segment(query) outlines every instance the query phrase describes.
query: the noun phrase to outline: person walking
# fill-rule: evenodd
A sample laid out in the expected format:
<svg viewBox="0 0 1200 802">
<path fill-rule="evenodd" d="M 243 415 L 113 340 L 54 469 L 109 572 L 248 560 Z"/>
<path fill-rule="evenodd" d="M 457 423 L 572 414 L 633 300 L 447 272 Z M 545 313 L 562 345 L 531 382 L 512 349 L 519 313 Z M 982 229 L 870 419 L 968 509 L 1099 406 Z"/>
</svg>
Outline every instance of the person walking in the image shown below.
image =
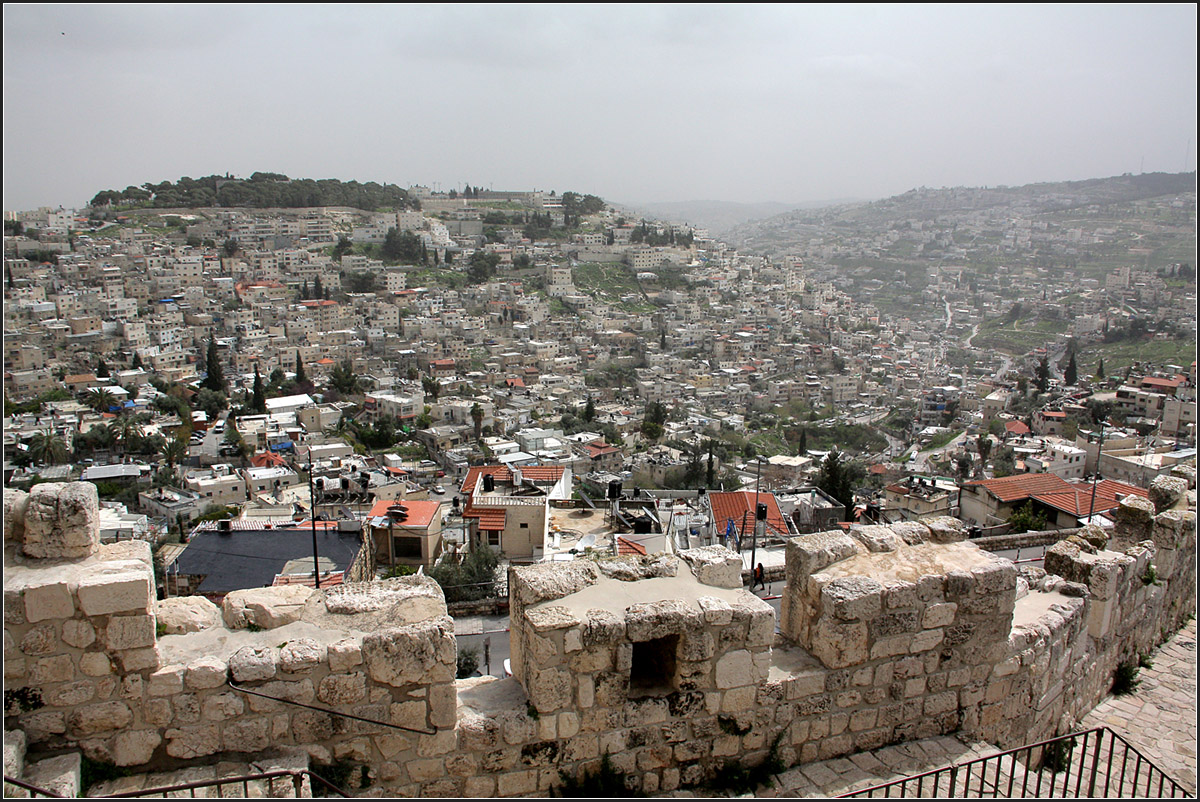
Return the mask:
<svg viewBox="0 0 1200 802">
<path fill-rule="evenodd" d="M 752 592 L 756 587 L 760 587 L 765 590 L 765 570 L 763 565 L 761 562 L 754 568 L 754 580 L 752 586 Z"/>
</svg>

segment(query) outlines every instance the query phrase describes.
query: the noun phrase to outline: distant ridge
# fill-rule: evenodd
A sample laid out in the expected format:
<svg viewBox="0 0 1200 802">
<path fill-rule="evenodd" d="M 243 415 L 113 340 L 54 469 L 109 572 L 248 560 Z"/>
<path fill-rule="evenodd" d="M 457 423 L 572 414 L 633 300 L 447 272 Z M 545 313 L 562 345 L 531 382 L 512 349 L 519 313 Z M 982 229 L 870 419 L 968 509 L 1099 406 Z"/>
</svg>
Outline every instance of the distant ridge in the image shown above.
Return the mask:
<svg viewBox="0 0 1200 802">
<path fill-rule="evenodd" d="M 746 222 L 772 217 L 792 210 L 824 207 L 837 203 L 852 202 L 848 200 L 826 200 L 791 204 L 776 202 L 744 203 L 714 200 L 696 200 L 626 204 L 616 204 L 630 214 L 679 223 L 686 223 L 706 229 L 716 237 L 731 229 Z"/>
<path fill-rule="evenodd" d="M 786 247 L 808 236 L 814 227 L 884 221 L 890 218 L 915 220 L 932 218 L 951 212 L 964 213 L 1010 206 L 1029 215 L 1087 206 L 1129 202 L 1196 191 L 1196 175 L 1194 171 L 1180 174 L 1158 173 L 1133 174 L 1086 180 L 1040 183 L 1017 186 L 958 187 L 934 189 L 922 187 L 882 200 L 788 211 L 770 218 L 742 223 L 724 232 L 723 238 L 735 247 L 753 249 Z"/>
</svg>

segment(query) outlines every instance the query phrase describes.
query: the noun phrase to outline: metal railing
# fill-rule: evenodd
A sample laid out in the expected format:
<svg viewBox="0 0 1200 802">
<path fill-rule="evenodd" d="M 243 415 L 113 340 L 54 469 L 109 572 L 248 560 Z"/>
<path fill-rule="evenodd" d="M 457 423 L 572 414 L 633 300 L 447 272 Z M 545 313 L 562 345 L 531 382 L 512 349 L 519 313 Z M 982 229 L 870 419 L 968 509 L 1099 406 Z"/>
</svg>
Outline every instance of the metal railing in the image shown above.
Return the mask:
<svg viewBox="0 0 1200 802">
<path fill-rule="evenodd" d="M 1014 798 L 1033 797 L 1056 798 L 1132 797 L 1153 798 L 1194 798 L 1194 793 L 1170 777 L 1123 738 L 1106 726 L 1047 740 L 847 793 L 841 797 L 894 798 L 942 797 L 975 798 Z"/>
<path fill-rule="evenodd" d="M 166 786 L 161 786 L 105 795 L 97 798 L 113 798 L 178 797 L 187 792 L 187 797 L 196 798 L 198 789 L 217 788 L 217 797 L 231 796 L 220 791 L 225 786 L 241 786 L 241 798 L 251 797 L 251 783 L 266 783 L 265 789 L 256 788 L 256 796 L 278 798 L 284 795 L 278 787 L 277 782 L 286 779 L 290 781 L 295 798 L 312 798 L 316 796 L 313 792 L 318 786 L 323 793 L 318 798 L 333 796 L 349 798 L 347 794 L 317 774 L 308 769 L 281 770 Z M 64 798 L 60 795 L 5 775 L 3 781 L 29 791 L 31 795 L 52 798 Z M 85 792 L 89 789 L 80 789 Z"/>
</svg>

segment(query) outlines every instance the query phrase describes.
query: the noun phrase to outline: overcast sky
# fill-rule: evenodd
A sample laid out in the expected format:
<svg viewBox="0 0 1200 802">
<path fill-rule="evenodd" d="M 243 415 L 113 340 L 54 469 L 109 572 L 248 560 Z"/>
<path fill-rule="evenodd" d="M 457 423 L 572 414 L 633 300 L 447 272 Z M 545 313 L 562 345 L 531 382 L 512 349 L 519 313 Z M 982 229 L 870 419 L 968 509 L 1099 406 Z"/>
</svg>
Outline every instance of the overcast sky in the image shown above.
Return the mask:
<svg viewBox="0 0 1200 802">
<path fill-rule="evenodd" d="M 1197 15 L 1196 5 L 1078 6 L 446 6 L 72 6 L 4 5 L 4 209 L 83 205 L 99 190 L 227 172 L 244 177 L 257 170 L 304 177 L 461 187 L 464 182 L 499 189 L 576 190 L 623 202 L 713 199 L 795 203 L 844 197 L 879 198 L 920 187 L 995 185 L 1196 169 Z"/>
</svg>

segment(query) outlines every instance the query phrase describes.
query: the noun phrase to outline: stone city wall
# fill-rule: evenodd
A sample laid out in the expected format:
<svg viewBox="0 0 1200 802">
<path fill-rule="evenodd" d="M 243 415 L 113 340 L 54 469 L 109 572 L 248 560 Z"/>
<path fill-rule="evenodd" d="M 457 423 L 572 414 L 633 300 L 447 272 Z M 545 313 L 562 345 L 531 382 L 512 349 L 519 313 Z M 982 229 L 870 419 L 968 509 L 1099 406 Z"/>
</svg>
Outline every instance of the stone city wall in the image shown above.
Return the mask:
<svg viewBox="0 0 1200 802">
<path fill-rule="evenodd" d="M 547 792 L 567 775 L 598 768 L 605 753 L 634 789 L 655 794 L 707 781 L 731 759 L 752 766 L 772 753 L 785 764 L 817 760 L 946 732 L 965 731 L 1006 747 L 1037 740 L 1068 726 L 1104 696 L 1116 665 L 1147 650 L 1195 609 L 1195 494 L 1178 482 L 1160 487 L 1153 508 L 1127 498 L 1111 541 L 1091 528 L 1049 550 L 1046 577 L 962 542 L 967 530 L 954 518 L 814 534 L 789 541 L 780 635 L 769 606 L 743 588 L 738 557 L 716 546 L 667 556 L 535 565 L 510 570 L 512 678 L 455 679 L 455 641 L 440 587 L 423 576 L 319 590 L 293 586 L 230 593 L 221 609 L 198 597 L 154 602 L 153 572 L 146 543 L 98 544 L 94 485 L 35 486 L 29 496 L 5 491 L 5 729 L 23 729 L 31 754 L 77 748 L 93 759 L 149 769 L 296 747 L 317 763 L 342 761 L 366 767 L 348 781 L 359 795 L 508 796 Z M 239 688 L 301 703 L 304 707 L 247 694 Z"/>
</svg>

